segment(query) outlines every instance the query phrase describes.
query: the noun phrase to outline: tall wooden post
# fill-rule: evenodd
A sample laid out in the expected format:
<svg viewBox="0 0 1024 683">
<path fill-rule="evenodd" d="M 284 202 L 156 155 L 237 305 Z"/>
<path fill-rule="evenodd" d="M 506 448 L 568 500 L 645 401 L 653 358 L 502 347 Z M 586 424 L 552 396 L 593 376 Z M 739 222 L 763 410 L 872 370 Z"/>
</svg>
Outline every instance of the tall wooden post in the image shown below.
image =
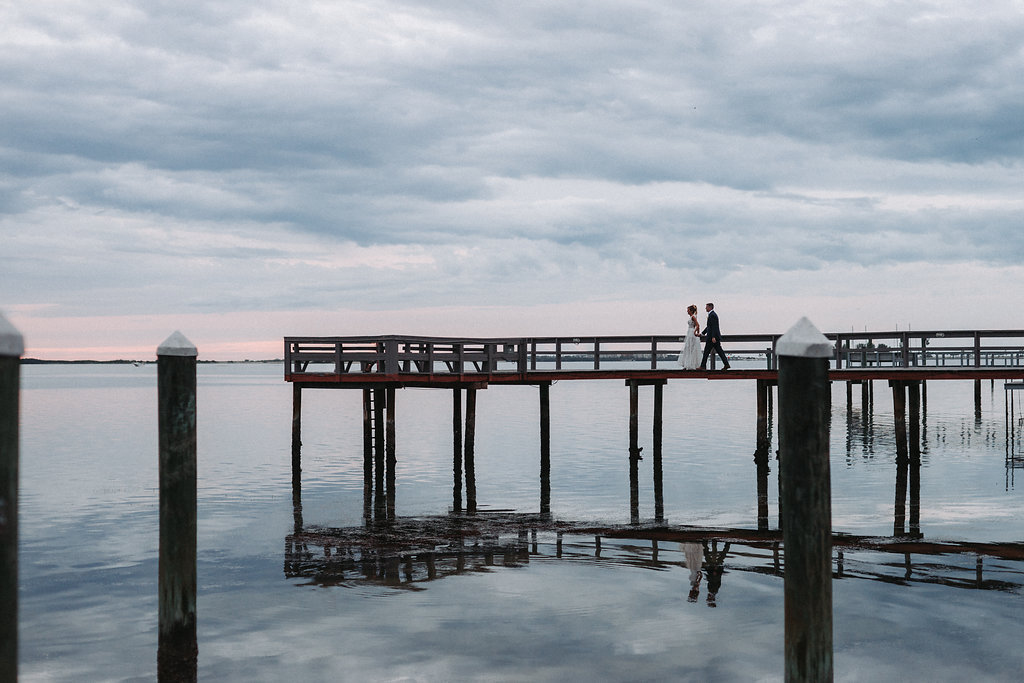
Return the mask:
<svg viewBox="0 0 1024 683">
<path fill-rule="evenodd" d="M 463 423 L 462 408 L 462 390 L 459 386 L 453 389 L 453 418 L 452 422 L 453 434 L 453 510 L 460 513 L 462 509 L 462 479 L 463 439 L 462 427 Z"/>
<path fill-rule="evenodd" d="M 4 317 L 0 314 L 0 606 L 0 681 L 16 681 L 18 676 L 18 509 L 20 360 L 24 350 L 23 338 Z"/>
<path fill-rule="evenodd" d="M 807 318 L 802 318 L 778 342 L 779 372 L 780 433 L 783 527 L 785 554 L 785 681 L 831 681 L 833 674 L 830 472 L 829 464 L 828 363 L 833 351 L 832 345 Z"/>
<path fill-rule="evenodd" d="M 196 406 L 196 347 L 179 332 L 175 332 L 158 348 L 159 502 L 159 601 L 158 678 L 163 681 L 195 681 L 197 675 L 196 605 L 197 469 Z"/>
<path fill-rule="evenodd" d="M 542 382 L 540 386 L 540 485 L 540 515 L 550 515 L 550 382 Z"/>
<path fill-rule="evenodd" d="M 466 393 L 465 457 L 466 497 L 466 511 L 475 514 L 477 507 L 475 480 L 475 429 L 476 407 L 476 387 L 469 387 Z"/>
<path fill-rule="evenodd" d="M 664 522 L 664 514 L 662 446 L 663 438 L 663 395 L 664 381 L 660 381 L 654 384 L 653 429 L 653 475 L 655 518 L 658 523 Z"/>
</svg>

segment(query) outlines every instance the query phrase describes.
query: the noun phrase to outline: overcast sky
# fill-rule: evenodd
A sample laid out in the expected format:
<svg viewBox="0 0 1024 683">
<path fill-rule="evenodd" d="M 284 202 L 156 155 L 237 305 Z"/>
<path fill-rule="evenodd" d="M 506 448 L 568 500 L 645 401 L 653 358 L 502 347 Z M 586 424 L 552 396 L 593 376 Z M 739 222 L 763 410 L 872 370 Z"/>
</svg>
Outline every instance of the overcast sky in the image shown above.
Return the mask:
<svg viewBox="0 0 1024 683">
<path fill-rule="evenodd" d="M 162 340 L 178 328 L 198 346 L 201 358 L 277 357 L 284 335 L 402 334 L 495 335 L 675 333 L 684 327 L 684 305 L 715 300 L 724 332 L 783 332 L 804 314 L 825 332 L 855 329 L 1023 328 L 1024 258 L 1024 3 L 1015 2 L 501 2 L 257 2 L 237 0 L 55 1 L 0 3 L 0 310 L 25 336 L 27 356 L 151 358 Z"/>
</svg>

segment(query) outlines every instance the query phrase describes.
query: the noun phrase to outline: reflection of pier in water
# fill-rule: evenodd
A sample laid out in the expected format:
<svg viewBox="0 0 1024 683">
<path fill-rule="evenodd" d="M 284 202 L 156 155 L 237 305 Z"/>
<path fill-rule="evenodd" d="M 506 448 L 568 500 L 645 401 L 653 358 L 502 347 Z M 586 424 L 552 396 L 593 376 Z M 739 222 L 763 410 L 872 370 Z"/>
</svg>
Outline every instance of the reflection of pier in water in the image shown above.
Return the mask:
<svg viewBox="0 0 1024 683">
<path fill-rule="evenodd" d="M 562 561 L 616 564 L 655 570 L 686 567 L 681 544 L 694 543 L 703 547 L 702 572 L 720 582 L 730 571 L 784 576 L 785 560 L 781 532 L 683 527 L 638 528 L 634 526 L 604 527 L 553 521 L 537 514 L 483 513 L 475 515 L 455 514 L 431 518 L 397 519 L 362 527 L 298 529 L 285 540 L 284 574 L 290 578 L 302 578 L 317 585 L 356 586 L 370 584 L 409 590 L 424 590 L 429 582 L 459 574 L 527 567 L 531 562 Z M 838 579 L 862 579 L 901 585 L 936 584 L 965 589 L 994 590 L 1017 593 L 1024 587 L 1024 544 L 976 543 L 942 543 L 874 538 L 839 534 L 833 537 L 833 578 Z"/>
</svg>

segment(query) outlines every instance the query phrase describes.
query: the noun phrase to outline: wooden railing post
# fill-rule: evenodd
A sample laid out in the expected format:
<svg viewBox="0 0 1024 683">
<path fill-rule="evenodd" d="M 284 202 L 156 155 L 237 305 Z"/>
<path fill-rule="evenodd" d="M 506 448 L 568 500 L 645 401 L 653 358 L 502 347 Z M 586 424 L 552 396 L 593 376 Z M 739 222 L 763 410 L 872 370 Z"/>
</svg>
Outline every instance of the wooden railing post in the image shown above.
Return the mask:
<svg viewBox="0 0 1024 683">
<path fill-rule="evenodd" d="M 196 347 L 179 332 L 175 332 L 158 347 L 159 497 L 159 601 L 158 678 L 163 681 L 195 681 L 197 675 L 196 603 L 197 471 L 196 406 Z"/>
<path fill-rule="evenodd" d="M 399 341 L 395 339 L 389 339 L 384 342 L 384 370 L 385 374 L 399 374 L 400 368 L 398 355 Z"/>
<path fill-rule="evenodd" d="M 24 349 L 23 338 L 4 317 L 0 314 L 0 606 L 0 681 L 16 681 L 18 677 L 18 506 L 20 362 Z"/>
<path fill-rule="evenodd" d="M 981 367 L 981 336 L 979 332 L 974 332 L 974 367 Z"/>
<path fill-rule="evenodd" d="M 831 344 L 807 318 L 802 318 L 779 340 L 780 466 L 780 497 L 785 555 L 784 594 L 785 618 L 785 681 L 831 681 L 833 676 L 831 534 L 828 400 L 828 361 L 833 351 Z"/>
</svg>

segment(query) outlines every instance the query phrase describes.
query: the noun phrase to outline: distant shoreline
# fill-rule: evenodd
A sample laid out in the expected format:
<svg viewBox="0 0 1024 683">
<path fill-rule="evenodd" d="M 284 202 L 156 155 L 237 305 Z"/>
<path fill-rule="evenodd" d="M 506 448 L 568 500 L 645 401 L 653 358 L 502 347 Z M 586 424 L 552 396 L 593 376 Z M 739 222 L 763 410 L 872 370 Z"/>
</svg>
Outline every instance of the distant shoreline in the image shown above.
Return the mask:
<svg viewBox="0 0 1024 683">
<path fill-rule="evenodd" d="M 127 360 L 123 359 L 111 360 L 51 360 L 32 358 L 21 358 L 21 365 L 41 365 L 64 364 L 88 365 L 103 364 L 126 365 L 155 364 L 157 360 Z M 283 359 L 247 360 L 235 361 L 237 360 L 205 360 L 199 359 L 196 363 L 203 364 L 264 364 L 273 363 L 278 364 L 283 363 Z"/>
</svg>

